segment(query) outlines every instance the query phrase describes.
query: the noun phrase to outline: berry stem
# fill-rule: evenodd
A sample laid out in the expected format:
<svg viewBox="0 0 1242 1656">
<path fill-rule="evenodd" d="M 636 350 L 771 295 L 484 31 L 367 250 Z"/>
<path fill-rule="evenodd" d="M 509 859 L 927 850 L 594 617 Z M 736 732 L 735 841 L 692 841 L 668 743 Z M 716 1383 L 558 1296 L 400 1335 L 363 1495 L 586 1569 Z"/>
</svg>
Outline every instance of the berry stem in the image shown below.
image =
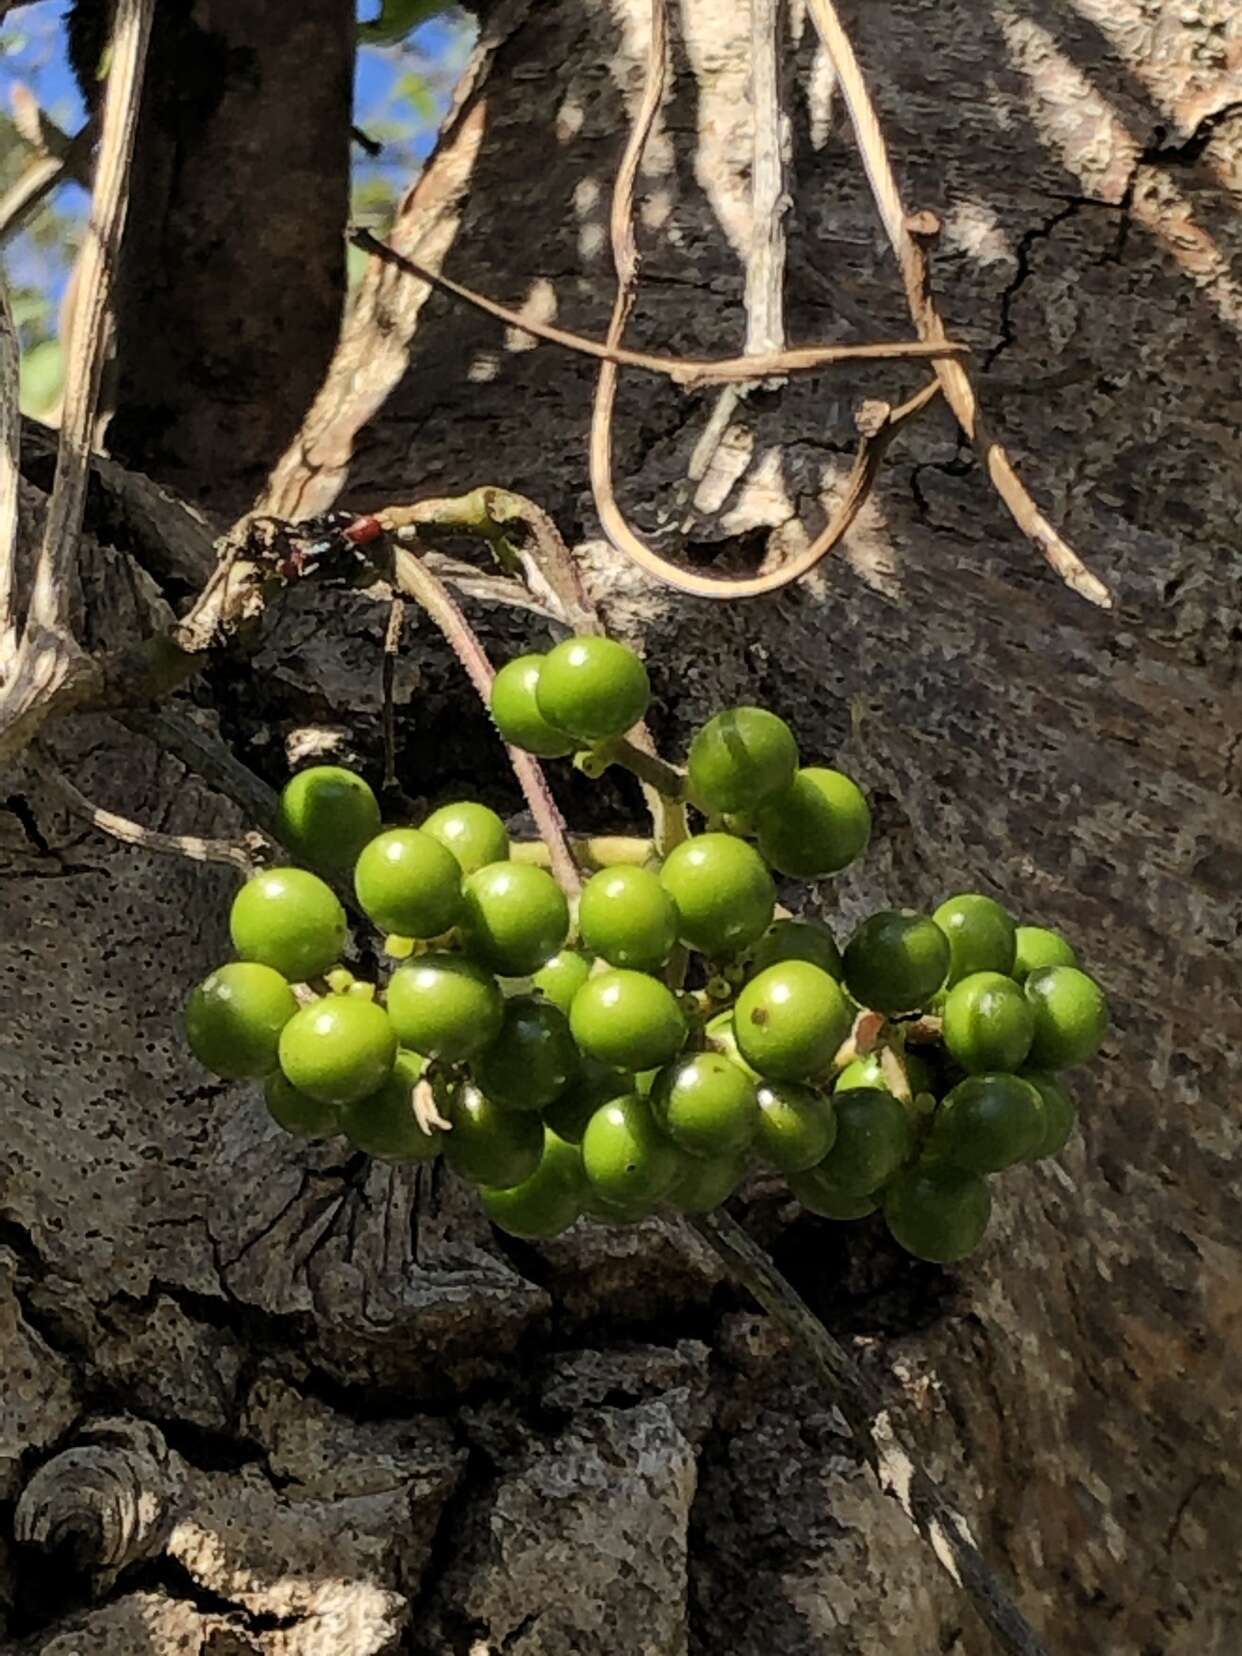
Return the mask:
<svg viewBox="0 0 1242 1656">
<path fill-rule="evenodd" d="M 630 771 L 665 800 L 682 801 L 685 793 L 685 775 L 651 751 L 624 737 L 620 737 L 609 742 L 600 754 L 610 764 L 619 764 Z"/>
<path fill-rule="evenodd" d="M 899 1502 L 910 1522 L 954 1581 L 966 1592 L 1000 1650 L 1011 1656 L 1047 1656 L 1045 1648 L 975 1546 L 967 1523 L 894 1434 L 891 1411 L 873 1383 L 803 1301 L 765 1253 L 726 1212 L 719 1210 L 687 1221 L 722 1260 L 735 1278 L 813 1361 L 884 1493 Z"/>
<path fill-rule="evenodd" d="M 644 866 L 656 857 L 656 846 L 651 838 L 604 835 L 570 839 L 571 849 L 578 866 L 593 871 L 620 866 Z M 510 850 L 511 860 L 546 868 L 551 867 L 551 855 L 545 841 L 513 841 Z"/>
<path fill-rule="evenodd" d="M 482 645 L 465 616 L 443 583 L 413 554 L 395 543 L 391 548 L 392 568 L 396 585 L 423 608 L 454 651 L 486 708 L 489 704 L 495 673 Z M 506 743 L 508 755 L 539 832 L 549 849 L 551 872 L 568 896 L 576 897 L 581 891 L 581 877 L 568 843 L 566 827 L 536 758 Z"/>
</svg>

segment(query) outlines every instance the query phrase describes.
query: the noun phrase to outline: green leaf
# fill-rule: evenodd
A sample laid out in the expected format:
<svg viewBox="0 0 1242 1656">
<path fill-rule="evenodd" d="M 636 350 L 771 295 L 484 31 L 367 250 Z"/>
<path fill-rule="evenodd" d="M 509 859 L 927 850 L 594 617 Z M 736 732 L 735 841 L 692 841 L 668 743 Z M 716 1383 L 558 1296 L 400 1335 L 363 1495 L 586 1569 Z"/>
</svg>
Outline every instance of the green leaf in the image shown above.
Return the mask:
<svg viewBox="0 0 1242 1656">
<path fill-rule="evenodd" d="M 20 372 L 20 409 L 23 414 L 33 417 L 43 417 L 54 409 L 60 398 L 63 384 L 63 362 L 60 344 L 52 339 L 36 346 L 22 357 Z"/>
<path fill-rule="evenodd" d="M 380 12 L 374 20 L 360 24 L 358 28 L 358 38 L 363 44 L 380 46 L 397 44 L 419 25 L 440 11 L 448 9 L 447 0 L 381 0 Z"/>
<path fill-rule="evenodd" d="M 393 97 L 409 104 L 422 122 L 430 124 L 437 120 L 439 112 L 437 101 L 430 85 L 424 76 L 411 72 L 398 77 L 393 89 Z"/>
</svg>

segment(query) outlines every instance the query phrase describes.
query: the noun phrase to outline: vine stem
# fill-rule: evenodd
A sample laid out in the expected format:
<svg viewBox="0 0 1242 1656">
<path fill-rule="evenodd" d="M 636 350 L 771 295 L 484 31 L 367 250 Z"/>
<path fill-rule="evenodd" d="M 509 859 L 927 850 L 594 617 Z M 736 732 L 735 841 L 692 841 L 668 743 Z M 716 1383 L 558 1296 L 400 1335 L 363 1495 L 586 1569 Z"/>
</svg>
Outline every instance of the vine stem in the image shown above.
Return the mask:
<svg viewBox="0 0 1242 1656">
<path fill-rule="evenodd" d="M 1049 1656 L 1045 1647 L 993 1573 L 974 1542 L 965 1518 L 956 1511 L 895 1435 L 890 1411 L 877 1388 L 792 1288 L 767 1255 L 731 1217 L 721 1210 L 686 1221 L 730 1269 L 731 1274 L 814 1362 L 884 1492 L 897 1501 L 918 1534 L 929 1545 L 943 1569 L 967 1595 L 1001 1651 L 1008 1656 Z"/>
<path fill-rule="evenodd" d="M 485 706 L 489 705 L 495 673 L 480 641 L 445 585 L 405 548 L 391 544 L 392 566 L 396 587 L 422 607 L 454 651 Z M 577 898 L 581 891 L 581 876 L 568 842 L 566 827 L 539 764 L 533 756 L 506 743 L 508 755 L 541 837 L 548 846 L 553 876 L 570 898 Z"/>
<path fill-rule="evenodd" d="M 685 777 L 678 769 L 653 752 L 624 736 L 606 743 L 601 751 L 601 758 L 609 764 L 617 764 L 628 770 L 647 786 L 667 801 L 681 801 L 685 795 Z"/>
</svg>

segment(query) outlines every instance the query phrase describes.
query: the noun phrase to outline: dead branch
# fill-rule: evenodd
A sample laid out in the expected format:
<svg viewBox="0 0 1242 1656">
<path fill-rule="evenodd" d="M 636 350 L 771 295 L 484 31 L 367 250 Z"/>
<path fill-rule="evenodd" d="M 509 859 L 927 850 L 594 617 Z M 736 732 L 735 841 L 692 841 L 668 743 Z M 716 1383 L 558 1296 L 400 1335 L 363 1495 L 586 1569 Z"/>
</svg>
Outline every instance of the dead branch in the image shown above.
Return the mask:
<svg viewBox="0 0 1242 1656">
<path fill-rule="evenodd" d="M 7 680 L 17 650 L 16 573 L 20 452 L 20 361 L 19 344 L 4 280 L 0 275 L 0 686 Z"/>
</svg>

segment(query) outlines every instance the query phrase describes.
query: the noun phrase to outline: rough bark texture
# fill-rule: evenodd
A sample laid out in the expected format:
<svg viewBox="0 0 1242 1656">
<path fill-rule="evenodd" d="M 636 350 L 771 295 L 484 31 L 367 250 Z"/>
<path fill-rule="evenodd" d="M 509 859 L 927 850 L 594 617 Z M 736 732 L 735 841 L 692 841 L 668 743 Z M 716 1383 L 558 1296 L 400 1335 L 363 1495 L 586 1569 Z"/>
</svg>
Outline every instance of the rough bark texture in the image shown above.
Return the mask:
<svg viewBox="0 0 1242 1656">
<path fill-rule="evenodd" d="M 354 6 L 347 0 L 298 0 L 297 4 L 169 0 L 156 10 L 117 315 L 119 371 L 109 443 L 115 456 L 227 512 L 244 510 L 291 438 L 323 377 L 336 340 L 345 285 L 344 229 L 348 204 Z"/>
<path fill-rule="evenodd" d="M 271 492 L 286 513 L 505 483 L 539 498 L 577 546 L 613 624 L 646 640 L 669 749 L 711 705 L 745 696 L 784 708 L 810 753 L 841 756 L 874 791 L 877 841 L 864 870 L 821 894 L 828 911 L 981 888 L 1070 931 L 1111 993 L 1117 1022 L 1103 1059 L 1079 1084 L 1084 1131 L 1058 1162 L 1003 1178 L 987 1248 L 959 1272 L 912 1266 L 871 1227 L 816 1222 L 757 1183 L 743 1213 L 811 1303 L 873 1369 L 930 1469 L 949 1484 L 1052 1651 L 1233 1656 L 1242 1641 L 1236 1441 L 1240 894 L 1237 480 L 1242 95 L 1235 7 L 1104 0 L 1041 7 L 878 0 L 848 9 L 913 206 L 945 217 L 936 275 L 952 327 L 975 345 L 985 400 L 1040 499 L 1118 593 L 1110 616 L 1065 594 L 1021 542 L 940 409 L 902 441 L 843 556 L 804 589 L 760 606 L 709 609 L 651 589 L 594 539 L 583 457 L 590 367 L 504 338 L 500 329 L 384 270 L 369 280 L 328 390 Z M 869 1478 L 804 1368 L 692 1243 L 658 1227 L 571 1235 L 542 1249 L 498 1243 L 458 1183 L 284 1140 L 245 1090 L 209 1082 L 187 1062 L 176 1031 L 183 990 L 222 953 L 228 876 L 149 860 L 84 833 L 18 778 L 1 815 L 7 1151 L 0 1196 L 0 1323 L 10 1381 L 0 1393 L 0 1499 L 16 1505 L 0 1541 L 0 1600 L 21 1653 L 519 1656 L 912 1656 L 988 1649 L 974 1617 Z M 642 65 L 643 2 L 498 6 L 486 26 L 477 72 L 393 238 L 469 283 L 599 335 L 611 300 L 605 229 L 609 178 Z M 676 76 L 643 183 L 644 285 L 633 337 L 654 347 L 719 352 L 741 338 L 747 205 L 746 18 L 726 0 L 685 0 L 676 34 Z M 364 596 L 291 603 L 247 676 L 221 668 L 198 694 L 201 712 L 274 781 L 289 751 L 340 730 L 375 763 L 382 617 Z M 829 79 L 801 35 L 788 295 L 790 339 L 900 334 L 907 324 Z M 918 383 L 913 369 L 799 384 L 744 410 L 702 497 L 689 555 L 741 568 L 765 526 L 791 538 L 848 466 L 851 410 L 862 395 Z M 517 801 L 446 655 L 415 629 L 402 667 L 402 772 L 409 793 Z M 56 738 L 82 790 L 162 828 L 230 832 L 234 810 L 107 721 L 79 721 Z M 629 509 L 651 532 L 679 519 L 674 492 L 711 399 L 635 378 L 622 395 L 617 465 Z M 116 1417 L 159 1429 L 105 1525 L 82 1494 L 76 1531 L 132 1537 L 133 1562 L 118 1568 L 98 1541 L 62 1557 L 25 1542 L 60 1453 L 116 1442 Z M 97 552 L 87 592 L 110 627 L 151 623 L 161 597 L 120 552 Z M 635 801 L 573 780 L 562 789 L 578 818 L 616 824 Z M 526 635 L 518 618 L 485 617 L 498 653 Z"/>
</svg>

